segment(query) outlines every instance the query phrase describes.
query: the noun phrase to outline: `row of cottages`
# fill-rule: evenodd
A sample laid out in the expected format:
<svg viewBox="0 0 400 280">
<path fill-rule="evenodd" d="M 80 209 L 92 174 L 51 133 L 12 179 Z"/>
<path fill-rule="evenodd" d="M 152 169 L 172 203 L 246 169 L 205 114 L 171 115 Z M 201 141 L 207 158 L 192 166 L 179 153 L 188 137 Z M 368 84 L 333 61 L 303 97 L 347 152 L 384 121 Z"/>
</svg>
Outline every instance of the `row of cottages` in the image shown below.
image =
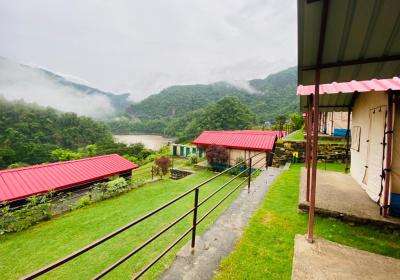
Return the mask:
<svg viewBox="0 0 400 280">
<path fill-rule="evenodd" d="M 37 165 L 27 167 L 1 170 L 0 173 L 0 203 L 7 202 L 16 202 L 21 201 L 31 196 L 44 194 L 50 191 L 69 191 L 87 186 L 94 183 L 106 180 L 111 177 L 116 176 L 131 176 L 133 170 L 139 167 L 135 164 L 116 154 L 100 156 L 68 161 Z"/>
<path fill-rule="evenodd" d="M 210 145 L 224 146 L 228 151 L 228 163 L 231 167 L 241 160 L 246 160 L 252 157 L 253 166 L 257 168 L 263 168 L 270 165 L 272 160 L 272 154 L 275 148 L 276 140 L 284 136 L 286 132 L 280 131 L 275 131 L 239 130 L 233 131 L 203 131 L 192 143 L 197 146 L 201 150 L 206 150 Z"/>
</svg>

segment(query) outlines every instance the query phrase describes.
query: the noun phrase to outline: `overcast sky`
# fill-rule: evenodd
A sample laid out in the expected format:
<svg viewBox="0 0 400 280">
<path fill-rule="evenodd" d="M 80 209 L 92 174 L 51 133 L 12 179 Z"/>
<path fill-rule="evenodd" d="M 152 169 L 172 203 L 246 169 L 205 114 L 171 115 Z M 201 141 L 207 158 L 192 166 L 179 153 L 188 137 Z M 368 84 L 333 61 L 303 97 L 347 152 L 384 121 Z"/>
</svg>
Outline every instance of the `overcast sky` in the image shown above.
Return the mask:
<svg viewBox="0 0 400 280">
<path fill-rule="evenodd" d="M 130 92 L 134 100 L 139 100 L 168 86 L 176 84 L 208 83 L 223 80 L 240 82 L 248 79 L 261 78 L 269 74 L 297 64 L 296 0 L 114 0 L 110 1 L 82 0 L 0 0 L 0 56 L 24 63 L 43 67 L 52 71 L 81 79 L 93 86 L 118 93 Z"/>
</svg>

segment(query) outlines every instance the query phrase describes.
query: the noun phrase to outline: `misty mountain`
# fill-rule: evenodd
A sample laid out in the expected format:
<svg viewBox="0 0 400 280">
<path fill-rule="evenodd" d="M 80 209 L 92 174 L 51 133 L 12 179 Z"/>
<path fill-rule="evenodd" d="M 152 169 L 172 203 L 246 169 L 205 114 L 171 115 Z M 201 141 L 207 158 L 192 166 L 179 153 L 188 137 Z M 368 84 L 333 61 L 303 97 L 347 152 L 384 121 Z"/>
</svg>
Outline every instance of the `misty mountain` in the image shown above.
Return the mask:
<svg viewBox="0 0 400 280">
<path fill-rule="evenodd" d="M 93 117 L 98 119 L 102 119 L 113 116 L 126 109 L 129 104 L 128 98 L 129 94 L 122 94 L 118 95 L 110 92 L 106 92 L 83 84 L 72 81 L 62 76 L 41 68 L 34 67 L 17 63 L 5 58 L 0 57 L 0 95 L 9 100 L 23 99 L 27 102 L 32 102 L 44 106 L 49 106 L 65 112 L 74 112 L 78 114 Z"/>
<path fill-rule="evenodd" d="M 227 96 L 236 96 L 256 114 L 259 121 L 273 120 L 278 115 L 283 114 L 287 114 L 298 111 L 298 99 L 296 96 L 297 74 L 296 66 L 268 76 L 264 79 L 256 79 L 248 81 L 246 86 L 241 86 L 235 85 L 225 82 L 219 82 L 211 84 L 186 85 L 172 86 L 165 89 L 158 93 L 128 107 L 127 111 L 130 115 L 143 120 L 150 120 L 160 118 L 167 118 L 183 116 L 188 113 L 205 107 Z"/>
</svg>

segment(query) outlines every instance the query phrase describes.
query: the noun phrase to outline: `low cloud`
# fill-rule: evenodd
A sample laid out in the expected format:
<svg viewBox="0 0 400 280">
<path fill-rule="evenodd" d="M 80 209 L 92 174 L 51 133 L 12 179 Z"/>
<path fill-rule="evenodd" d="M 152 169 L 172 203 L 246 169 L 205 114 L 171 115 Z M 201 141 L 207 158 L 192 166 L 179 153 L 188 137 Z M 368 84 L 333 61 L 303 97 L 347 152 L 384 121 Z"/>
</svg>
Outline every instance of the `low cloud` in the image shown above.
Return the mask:
<svg viewBox="0 0 400 280">
<path fill-rule="evenodd" d="M 43 106 L 49 106 L 64 112 L 74 112 L 78 114 L 98 118 L 103 118 L 114 113 L 114 109 L 108 98 L 100 95 L 90 95 L 84 92 L 62 84 L 52 78 L 39 68 L 34 68 L 16 63 L 0 57 L 0 94 L 9 100 L 15 100 L 22 99 L 27 102 L 36 103 Z"/>
</svg>

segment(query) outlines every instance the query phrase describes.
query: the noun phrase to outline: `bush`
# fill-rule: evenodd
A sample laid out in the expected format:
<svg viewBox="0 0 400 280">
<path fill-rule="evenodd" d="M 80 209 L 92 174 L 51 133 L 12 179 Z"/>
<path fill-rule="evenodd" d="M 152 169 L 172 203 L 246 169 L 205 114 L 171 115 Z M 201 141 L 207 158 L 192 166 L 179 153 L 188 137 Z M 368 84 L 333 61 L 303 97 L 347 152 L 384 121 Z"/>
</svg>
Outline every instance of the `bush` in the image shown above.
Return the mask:
<svg viewBox="0 0 400 280">
<path fill-rule="evenodd" d="M 235 161 L 235 165 L 240 164 L 228 172 L 232 174 L 232 175 L 236 175 L 243 171 L 247 168 L 246 162 L 244 162 L 244 158 L 242 157 L 237 157 Z M 247 172 L 245 172 L 241 175 L 246 176 L 247 174 Z"/>
<path fill-rule="evenodd" d="M 212 168 L 213 170 L 217 171 L 221 171 L 225 169 L 228 165 L 228 159 L 229 157 L 227 149 L 225 147 L 214 145 L 210 145 L 206 150 L 206 157 L 209 164 Z"/>
<path fill-rule="evenodd" d="M 70 194 L 66 197 L 58 199 L 57 202 L 52 203 L 49 199 L 53 194 L 52 192 L 42 196 L 33 196 L 27 199 L 27 203 L 20 208 L 12 210 L 7 204 L 0 205 L 0 235 L 9 232 L 16 232 L 21 231 L 41 221 L 50 219 L 52 216 L 52 211 L 57 212 L 57 207 L 63 206 L 64 211 L 80 208 L 93 203 L 99 201 L 115 196 L 139 186 L 145 182 L 141 179 L 132 179 L 128 182 L 124 177 L 118 177 L 108 182 L 104 182 L 95 184 L 94 187 L 76 201 L 71 203 L 72 199 Z"/>
<path fill-rule="evenodd" d="M 20 168 L 29 166 L 30 165 L 23 162 L 17 162 L 15 163 L 10 164 L 7 168 L 10 169 L 16 168 Z"/>
<path fill-rule="evenodd" d="M 10 209 L 9 205 L 5 204 L 2 205 L 0 211 L 0 234 L 3 234 L 7 232 L 16 232 L 21 231 L 41 221 L 50 219 L 52 215 L 51 212 L 51 204 L 48 199 L 46 195 L 42 196 L 34 196 L 27 199 L 27 203 L 19 209 L 13 210 Z"/>
<path fill-rule="evenodd" d="M 138 164 L 140 162 L 138 158 L 137 157 L 125 154 L 126 155 L 123 155 L 124 158 L 132 162 L 133 163 Z"/>
<path fill-rule="evenodd" d="M 85 195 L 80 198 L 79 199 L 74 206 L 74 208 L 79 208 L 83 207 L 92 203 L 91 197 L 89 195 Z"/>
<path fill-rule="evenodd" d="M 199 161 L 199 157 L 197 155 L 193 154 L 191 156 L 190 154 L 189 161 L 191 165 L 193 165 L 198 163 Z"/>
<path fill-rule="evenodd" d="M 171 166 L 171 162 L 170 158 L 165 156 L 161 156 L 155 160 L 155 164 L 157 168 L 155 168 L 155 170 L 162 179 L 162 176 L 167 174 L 168 173 Z"/>
</svg>

